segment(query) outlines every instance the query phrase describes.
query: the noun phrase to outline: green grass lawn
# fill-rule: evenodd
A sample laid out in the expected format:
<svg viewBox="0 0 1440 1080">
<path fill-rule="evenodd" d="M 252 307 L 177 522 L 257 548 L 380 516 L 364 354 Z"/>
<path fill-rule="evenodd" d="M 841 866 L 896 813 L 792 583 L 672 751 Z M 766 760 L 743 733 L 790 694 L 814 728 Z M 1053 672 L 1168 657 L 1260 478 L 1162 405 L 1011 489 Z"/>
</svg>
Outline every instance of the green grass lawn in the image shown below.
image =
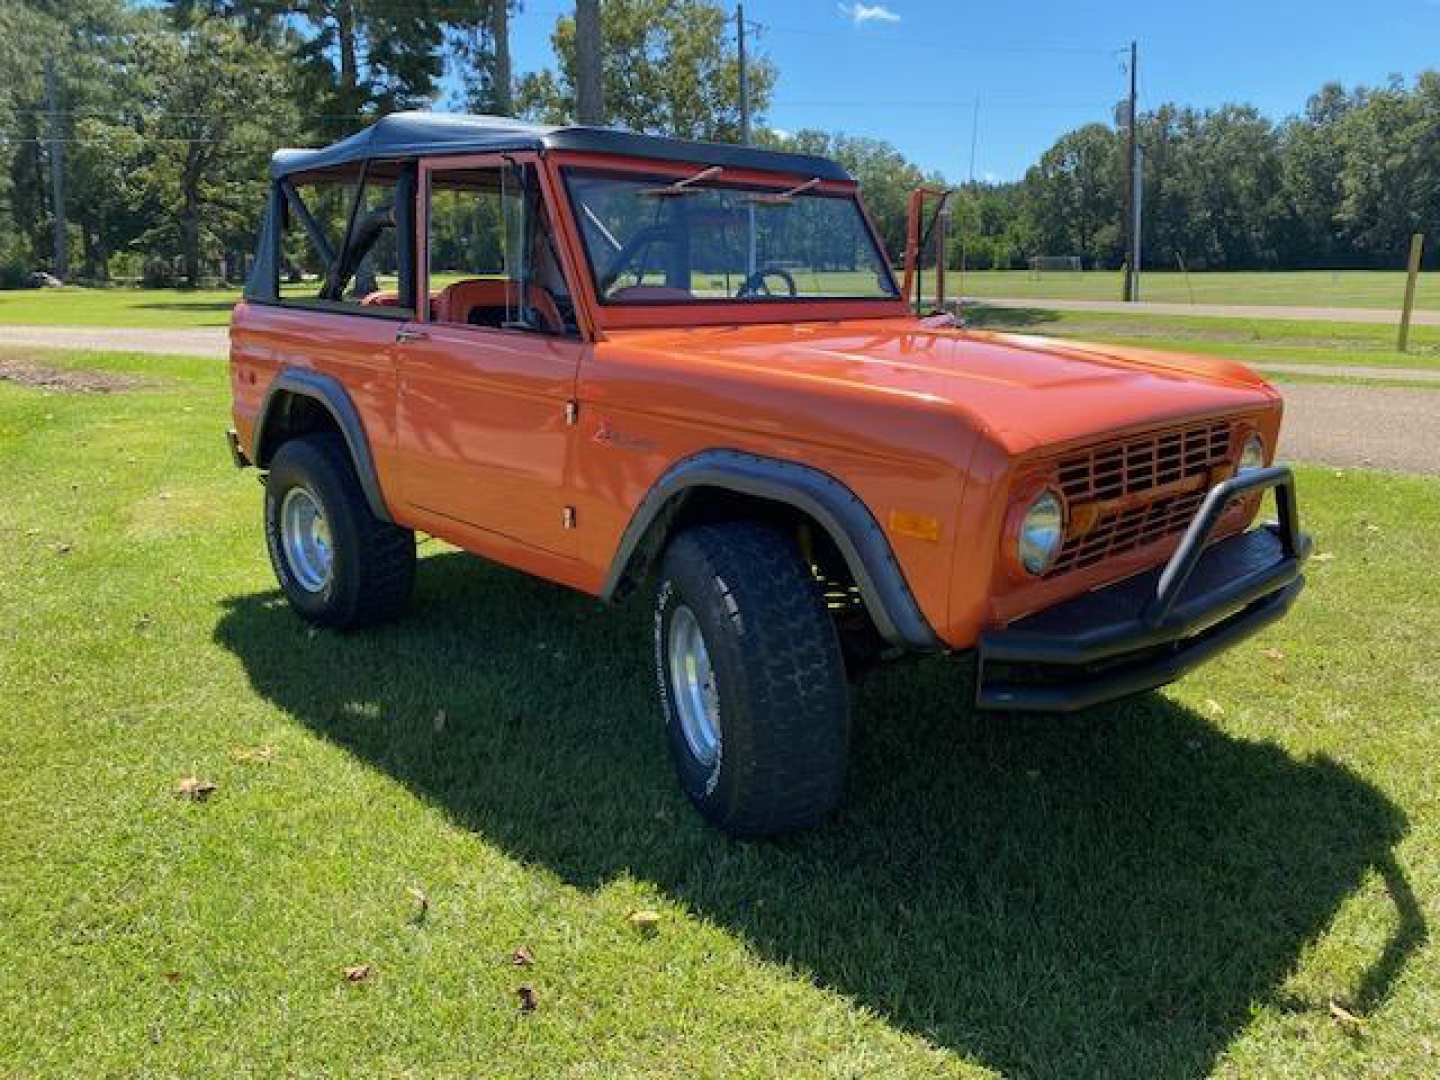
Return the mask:
<svg viewBox="0 0 1440 1080">
<path fill-rule="evenodd" d="M 0 325 L 50 325 L 164 328 L 228 327 L 231 309 L 240 297 L 240 289 L 187 290 L 183 289 L 91 288 L 68 286 L 56 289 L 0 291 Z"/>
<path fill-rule="evenodd" d="M 1071 339 L 1123 344 L 1217 356 L 1260 365 L 1274 363 L 1440 370 L 1440 327 L 1413 327 L 1409 349 L 1405 354 L 1395 350 L 1395 329 L 1381 325 L 1304 320 L 1241 319 L 1054 311 L 1038 305 L 1033 308 L 986 307 L 982 302 L 965 306 L 964 313 L 967 324 L 976 328 L 1005 330 Z"/>
<path fill-rule="evenodd" d="M 99 289 L 69 287 L 53 290 L 0 291 L 0 324 L 153 327 L 227 326 L 230 308 L 239 297 L 239 290 L 152 290 L 133 288 Z M 1381 308 L 1398 310 L 1402 302 L 1405 276 L 1402 272 L 1341 271 L 1261 273 L 1226 272 L 1190 274 L 1189 285 L 1179 273 L 1154 272 L 1144 275 L 1144 299 L 1153 301 L 1192 302 L 1217 303 Z M 1050 299 L 1120 299 L 1120 275 L 1116 272 L 1048 273 L 1035 280 L 1027 271 L 973 271 L 962 278 L 953 270 L 948 282 L 968 296 Z M 1440 310 L 1440 272 L 1422 274 L 1416 302 L 1420 309 Z M 1381 332 L 1393 340 L 1393 328 Z"/>
<path fill-rule="evenodd" d="M 1402 271 L 1217 272 L 1184 275 L 1176 271 L 1144 273 L 1142 280 L 1142 300 L 1154 302 L 1329 307 L 1351 307 L 1399 310 L 1403 302 L 1406 274 Z M 970 271 L 962 277 L 952 270 L 946 284 L 967 296 L 981 297 L 1122 300 L 1122 274 L 1116 270 L 1078 273 L 1049 272 L 1036 276 L 1026 271 Z M 1422 273 L 1417 290 L 1417 308 L 1440 310 L 1440 271 Z"/>
<path fill-rule="evenodd" d="M 279 601 L 263 551 L 256 475 L 231 469 L 221 435 L 227 422 L 224 369 L 213 361 L 73 353 L 44 361 L 143 379 L 123 393 L 61 394 L 0 382 L 0 1010 L 0 1075 L 428 1074 L 518 1076 L 952 1076 L 1435 1075 L 1440 1069 L 1440 953 L 1427 928 L 1440 918 L 1440 679 L 1434 659 L 1440 616 L 1440 481 L 1303 468 L 1301 506 L 1324 554 L 1293 617 L 1167 692 L 1071 719 L 975 717 L 966 666 L 939 660 L 890 668 L 860 687 L 849 806 L 826 830 L 776 843 L 735 843 L 700 825 L 673 783 L 654 704 L 645 604 L 614 609 L 429 543 L 407 620 L 356 636 L 308 630 Z M 204 803 L 175 794 L 189 775 L 219 785 Z M 626 921 L 636 909 L 660 913 L 649 935 Z M 532 986 L 538 1007 L 520 1011 L 519 986 Z"/>
</svg>

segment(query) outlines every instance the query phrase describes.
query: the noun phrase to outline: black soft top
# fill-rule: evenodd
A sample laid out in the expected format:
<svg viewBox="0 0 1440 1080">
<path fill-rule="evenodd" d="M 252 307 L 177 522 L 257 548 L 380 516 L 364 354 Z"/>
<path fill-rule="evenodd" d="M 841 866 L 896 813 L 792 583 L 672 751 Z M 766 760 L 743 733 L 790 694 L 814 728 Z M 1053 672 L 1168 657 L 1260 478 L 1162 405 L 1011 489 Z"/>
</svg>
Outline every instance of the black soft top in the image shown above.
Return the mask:
<svg viewBox="0 0 1440 1080">
<path fill-rule="evenodd" d="M 283 149 L 273 154 L 271 170 L 275 178 L 353 162 L 472 152 L 564 150 L 594 152 L 781 173 L 843 181 L 853 179 L 845 169 L 827 158 L 733 145 L 665 138 L 602 128 L 576 126 L 558 127 L 532 124 L 497 116 L 426 112 L 397 112 L 342 140 L 322 149 Z"/>
</svg>

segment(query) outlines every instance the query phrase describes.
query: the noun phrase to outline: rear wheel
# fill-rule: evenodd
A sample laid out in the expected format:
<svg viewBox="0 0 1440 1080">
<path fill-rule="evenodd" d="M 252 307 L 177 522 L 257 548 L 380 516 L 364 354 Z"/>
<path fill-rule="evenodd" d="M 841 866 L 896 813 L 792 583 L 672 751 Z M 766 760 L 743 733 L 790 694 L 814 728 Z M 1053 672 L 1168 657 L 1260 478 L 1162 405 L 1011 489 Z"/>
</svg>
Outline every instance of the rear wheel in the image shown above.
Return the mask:
<svg viewBox="0 0 1440 1080">
<path fill-rule="evenodd" d="M 728 523 L 691 528 L 672 540 L 663 560 L 655 606 L 657 676 L 670 750 L 683 789 L 704 817 L 722 830 L 740 836 L 768 835 L 819 825 L 842 797 L 849 736 L 848 686 L 838 637 L 818 586 L 789 536 L 755 523 Z"/>
<path fill-rule="evenodd" d="M 326 433 L 297 438 L 282 444 L 271 463 L 265 490 L 265 523 L 268 549 L 277 580 L 294 609 L 312 623 L 343 629 L 367 625 L 393 618 L 403 610 L 413 588 L 415 561 L 414 533 L 378 519 L 370 510 L 342 437 Z"/>
</svg>

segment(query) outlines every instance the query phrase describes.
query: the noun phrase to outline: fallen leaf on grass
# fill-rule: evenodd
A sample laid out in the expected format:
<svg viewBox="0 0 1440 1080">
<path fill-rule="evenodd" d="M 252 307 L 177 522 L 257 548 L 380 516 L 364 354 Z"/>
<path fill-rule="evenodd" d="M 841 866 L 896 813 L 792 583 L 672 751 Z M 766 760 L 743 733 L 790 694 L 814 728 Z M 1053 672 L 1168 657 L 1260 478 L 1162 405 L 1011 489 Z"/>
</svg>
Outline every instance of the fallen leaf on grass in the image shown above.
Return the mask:
<svg viewBox="0 0 1440 1080">
<path fill-rule="evenodd" d="M 166 971 L 162 973 L 165 980 L 172 985 L 177 984 L 182 980 L 182 974 L 178 971 Z"/>
<path fill-rule="evenodd" d="M 630 913 L 627 920 L 632 927 L 644 933 L 652 933 L 656 931 L 659 925 L 661 918 L 660 914 L 652 910 L 638 910 Z"/>
<path fill-rule="evenodd" d="M 413 886 L 407 887 L 407 892 L 417 905 L 418 909 L 418 914 L 422 916 L 427 913 L 430 907 L 430 899 L 423 889 Z"/>
<path fill-rule="evenodd" d="M 1286 654 L 1282 651 L 1275 648 L 1268 648 L 1262 651 L 1262 656 L 1270 660 L 1278 662 L 1282 661 L 1286 658 Z"/>
<path fill-rule="evenodd" d="M 251 747 L 236 746 L 231 748 L 230 755 L 233 761 L 244 764 L 268 763 L 273 760 L 277 752 L 276 747 L 267 744 Z"/>
<path fill-rule="evenodd" d="M 1365 1021 L 1332 1000 L 1329 1004 L 1329 1010 L 1332 1018 L 1342 1025 L 1347 1025 L 1358 1028 L 1364 1026 Z"/>
<path fill-rule="evenodd" d="M 203 802 L 218 789 L 218 784 L 212 781 L 202 780 L 194 776 L 187 776 L 178 781 L 175 792 L 182 797 L 198 802 Z"/>
<path fill-rule="evenodd" d="M 68 555 L 73 549 L 71 543 L 60 543 L 55 546 L 56 553 L 60 555 Z"/>
<path fill-rule="evenodd" d="M 348 966 L 343 969 L 344 978 L 347 982 L 356 983 L 365 981 L 373 974 L 373 967 L 369 964 L 358 964 L 360 965 Z"/>
<path fill-rule="evenodd" d="M 513 951 L 511 963 L 515 966 L 520 967 L 531 966 L 534 962 L 533 956 L 526 946 L 520 946 Z"/>
<path fill-rule="evenodd" d="M 533 1011 L 537 1008 L 538 1000 L 535 991 L 530 985 L 520 985 L 517 990 L 521 1012 L 528 1012 Z"/>
</svg>

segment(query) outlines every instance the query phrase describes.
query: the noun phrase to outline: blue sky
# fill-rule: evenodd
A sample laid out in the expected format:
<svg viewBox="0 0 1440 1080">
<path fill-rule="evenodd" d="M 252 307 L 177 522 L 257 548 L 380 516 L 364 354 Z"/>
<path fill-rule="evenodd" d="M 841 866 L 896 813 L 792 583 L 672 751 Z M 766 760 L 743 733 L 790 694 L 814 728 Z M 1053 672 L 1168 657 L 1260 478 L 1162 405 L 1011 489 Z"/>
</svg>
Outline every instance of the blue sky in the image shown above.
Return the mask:
<svg viewBox="0 0 1440 1080">
<path fill-rule="evenodd" d="M 1308 95 L 1326 81 L 1375 84 L 1396 72 L 1410 78 L 1427 67 L 1440 67 L 1440 0 L 1312 0 L 1308 3 L 1220 0 L 1203 3 L 1087 3 L 1082 0 L 1033 0 L 1026 4 L 971 5 L 952 0 L 747 0 L 746 20 L 759 24 L 757 45 L 777 63 L 781 76 L 767 120 L 778 129 L 814 127 L 888 139 L 920 165 L 958 181 L 969 175 L 974 100 L 981 100 L 974 169 L 978 178 L 1016 179 L 1061 132 L 1089 121 L 1106 119 L 1127 88 L 1121 53 L 1133 37 L 1140 42 L 1141 108 L 1169 101 L 1204 107 L 1233 101 L 1251 103 L 1276 119 L 1299 111 Z M 557 15 L 572 8 L 560 0 L 526 0 L 512 24 L 512 51 L 517 73 L 551 65 L 549 35 Z"/>
</svg>

